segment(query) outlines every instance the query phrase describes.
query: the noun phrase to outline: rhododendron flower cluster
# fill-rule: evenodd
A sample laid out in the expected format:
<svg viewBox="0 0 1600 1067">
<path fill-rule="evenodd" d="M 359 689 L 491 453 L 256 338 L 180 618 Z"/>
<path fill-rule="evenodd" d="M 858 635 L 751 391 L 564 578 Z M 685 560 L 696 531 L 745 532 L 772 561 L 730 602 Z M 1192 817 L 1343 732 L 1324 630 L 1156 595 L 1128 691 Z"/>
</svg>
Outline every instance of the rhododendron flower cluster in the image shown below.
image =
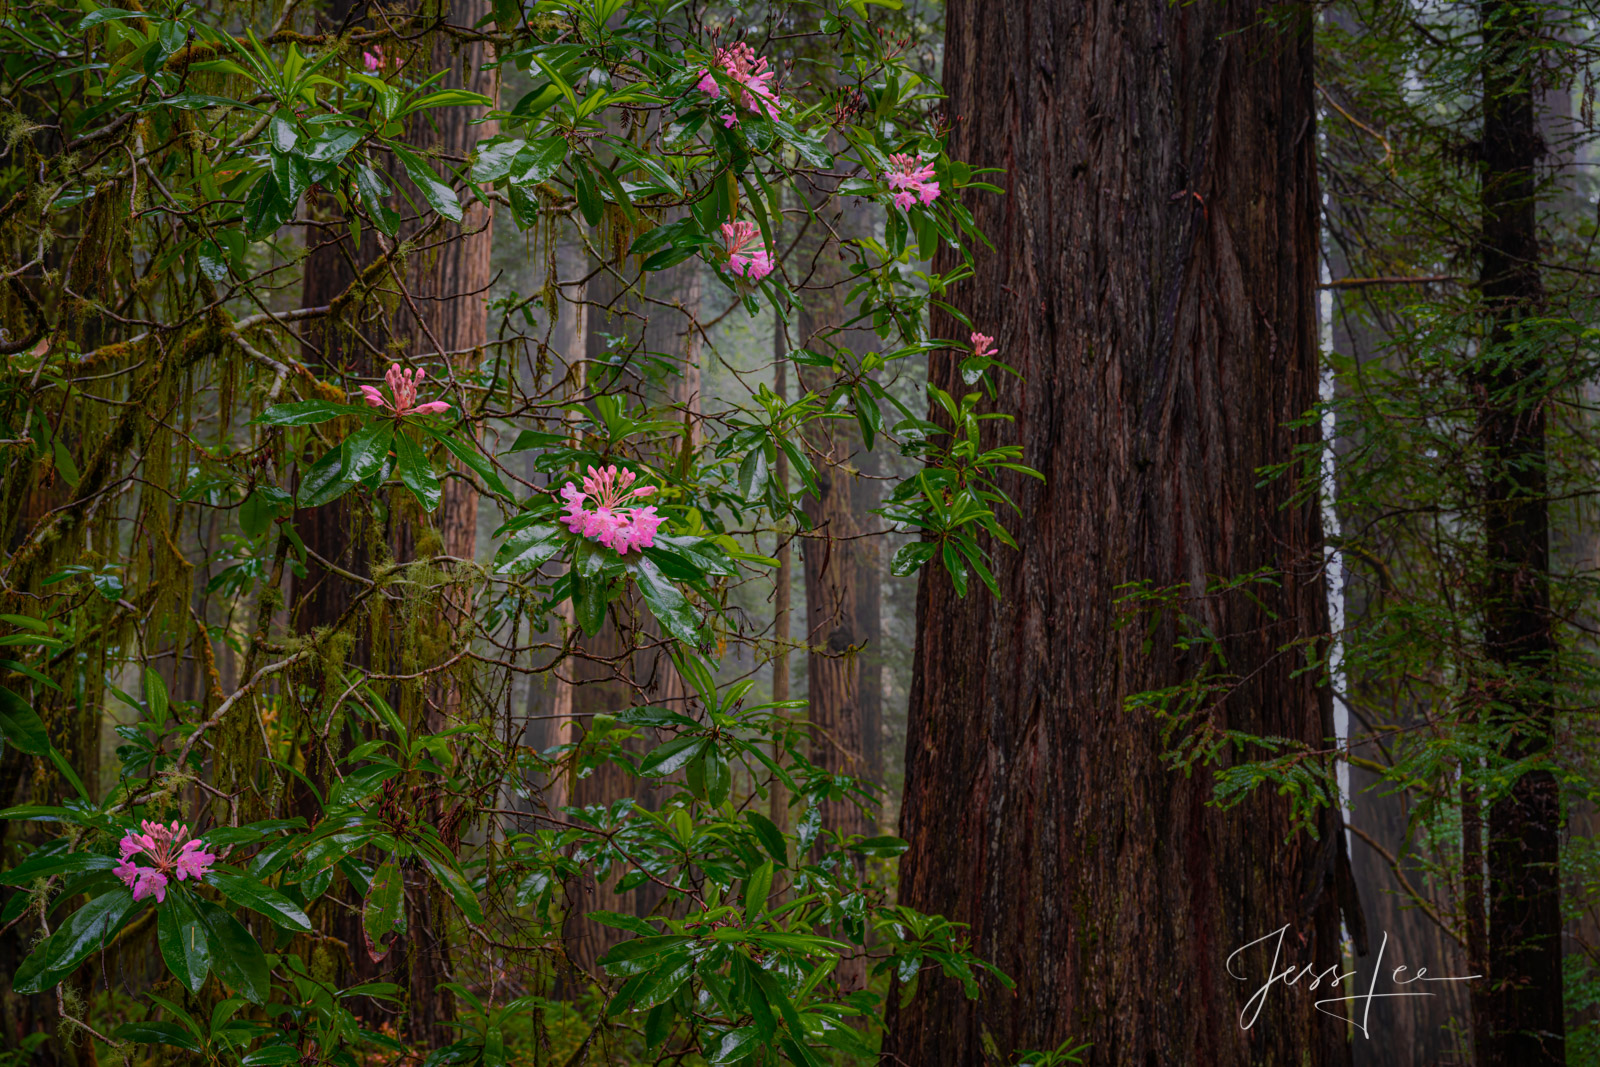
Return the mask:
<svg viewBox="0 0 1600 1067">
<path fill-rule="evenodd" d="M 580 534 L 624 555 L 632 548 L 644 549 L 653 546 L 655 533 L 663 520 L 657 516 L 655 506 L 626 506 L 629 501 L 645 497 L 655 492 L 655 487 L 647 485 L 633 487 L 637 474 L 611 466 L 599 469 L 591 466 L 580 491 L 569 481 L 560 492 L 566 503 L 566 521 L 571 532 Z"/>
<path fill-rule="evenodd" d="M 129 832 L 120 842 L 121 862 L 113 868 L 114 873 L 132 890 L 135 902 L 152 895 L 158 903 L 164 902 L 166 887 L 171 877 L 200 881 L 217 858 L 216 854 L 203 851 L 200 840 L 189 836 L 188 828 L 175 821 L 169 826 L 144 820 L 141 833 Z"/>
<path fill-rule="evenodd" d="M 728 47 L 716 49 L 712 67 L 720 69 L 739 86 L 739 102 L 753 113 L 763 114 L 775 121 L 779 116 L 778 98 L 770 83 L 777 71 L 767 69 L 768 60 L 764 57 L 757 57 L 752 47 L 741 42 Z M 721 98 L 721 88 L 711 69 L 704 69 L 696 87 L 712 98 Z M 732 127 L 738 120 L 735 114 L 724 116 L 724 127 Z"/>
<path fill-rule="evenodd" d="M 731 272 L 752 282 L 758 282 L 772 272 L 774 264 L 770 251 L 760 236 L 759 228 L 752 222 L 741 220 L 722 224 L 721 228 L 728 254 L 728 267 Z M 757 243 L 754 248 L 749 247 L 753 242 Z"/>
<path fill-rule="evenodd" d="M 416 405 L 417 388 L 427 375 L 424 370 L 404 370 L 397 364 L 391 364 L 386 377 L 393 399 L 391 403 L 377 386 L 361 385 L 361 391 L 368 405 L 389 410 L 397 417 L 416 414 L 436 414 L 449 410 L 451 405 L 439 400 Z"/>
<path fill-rule="evenodd" d="M 895 190 L 894 203 L 902 209 L 908 209 L 919 199 L 925 205 L 931 204 L 940 194 L 939 184 L 932 180 L 935 166 L 931 163 L 923 164 L 917 156 L 902 153 L 889 156 L 893 169 L 885 173 L 884 178 L 891 190 Z"/>
<path fill-rule="evenodd" d="M 994 338 L 975 331 L 970 336 L 974 356 L 982 358 L 994 358 L 997 351 L 993 348 Z"/>
<path fill-rule="evenodd" d="M 363 52 L 363 61 L 365 68 L 368 72 L 376 72 L 385 66 L 385 58 L 381 46 L 375 46 L 372 50 Z"/>
</svg>

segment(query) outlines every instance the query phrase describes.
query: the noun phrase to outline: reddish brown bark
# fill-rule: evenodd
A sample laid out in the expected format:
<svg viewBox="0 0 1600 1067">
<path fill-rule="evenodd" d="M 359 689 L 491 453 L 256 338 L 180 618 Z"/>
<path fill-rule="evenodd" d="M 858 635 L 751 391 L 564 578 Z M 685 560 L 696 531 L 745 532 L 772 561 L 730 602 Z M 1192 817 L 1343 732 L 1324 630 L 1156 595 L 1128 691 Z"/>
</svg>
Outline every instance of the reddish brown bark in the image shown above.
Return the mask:
<svg viewBox="0 0 1600 1067">
<path fill-rule="evenodd" d="M 977 951 L 1017 981 L 1014 994 L 990 982 L 976 1003 L 931 970 L 908 1006 L 891 1005 L 887 1063 L 980 1065 L 990 1042 L 1003 1054 L 1089 1041 L 1092 1064 L 1346 1063 L 1344 1024 L 1313 1009 L 1314 995 L 1279 989 L 1250 1030 L 1240 1028 L 1239 1009 L 1265 977 L 1267 958 L 1235 960 L 1236 981 L 1225 966 L 1233 951 L 1288 924 L 1285 955 L 1326 968 L 1340 961 L 1336 874 L 1345 870 L 1336 818 L 1325 818 L 1321 843 L 1289 834 L 1285 801 L 1264 789 L 1227 814 L 1212 807 L 1209 775 L 1182 776 L 1164 766 L 1158 725 L 1124 698 L 1192 678 L 1200 663 L 1173 648 L 1173 629 L 1116 628 L 1119 585 L 1136 581 L 1203 592 L 1209 577 L 1277 570 L 1281 584 L 1195 601 L 1190 609 L 1219 635 L 1237 686 L 1211 713 L 1219 726 L 1318 743 L 1333 733 L 1330 706 L 1296 641 L 1326 632 L 1318 505 L 1291 502 L 1292 479 L 1261 480 L 1261 466 L 1288 461 L 1317 430 L 1293 425 L 1317 400 L 1317 199 L 1309 5 L 1277 7 L 1272 22 L 1254 4 L 1039 0 L 999 6 L 959 0 L 949 7 L 945 61 L 954 157 L 1003 170 L 1007 193 L 968 201 L 996 247 L 954 297 L 1022 377 L 1001 376 L 998 407 L 1018 417 L 1005 431 L 1047 481 L 1009 477 L 1019 551 L 994 546 L 1000 601 L 978 589 L 962 600 L 936 567 L 922 575 L 906 766 L 902 901 L 967 924 Z M 933 383 L 965 393 L 948 356 L 932 360 Z M 965 336 L 948 316 L 934 319 L 936 336 Z"/>
</svg>

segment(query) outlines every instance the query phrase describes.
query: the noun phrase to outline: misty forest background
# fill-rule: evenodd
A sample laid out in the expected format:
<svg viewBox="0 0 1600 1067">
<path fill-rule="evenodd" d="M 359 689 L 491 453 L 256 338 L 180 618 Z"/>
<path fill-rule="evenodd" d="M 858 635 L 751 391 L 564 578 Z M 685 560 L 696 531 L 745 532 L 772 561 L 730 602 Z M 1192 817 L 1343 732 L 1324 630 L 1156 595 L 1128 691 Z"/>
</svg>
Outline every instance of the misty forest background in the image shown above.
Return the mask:
<svg viewBox="0 0 1600 1067">
<path fill-rule="evenodd" d="M 127 4 L 0 4 L 0 353 L 0 622 L 0 1064 L 1198 1064 L 1600 1064 L 1600 814 L 1595 719 L 1600 643 L 1600 361 L 1595 10 L 1589 3 L 1182 0 L 718 3 L 597 0 Z M 667 522 L 648 549 L 620 554 L 562 522 L 560 486 L 609 463 L 639 474 Z M 150 899 L 116 872 L 142 819 L 190 826 L 217 866 Z M 1230 976 L 1228 954 L 1287 923 L 1286 962 L 1355 968 L 1342 993 L 1280 989 L 1248 1030 L 1238 1021 L 1268 962 Z M 1386 935 L 1385 964 L 1484 977 L 1335 1018 L 1312 1001 L 1359 992 Z M 392 362 L 423 369 L 434 415 L 363 405 Z M 892 175 L 926 165 L 940 187 L 897 199 Z M 774 265 L 743 266 L 731 224 L 739 222 Z"/>
</svg>

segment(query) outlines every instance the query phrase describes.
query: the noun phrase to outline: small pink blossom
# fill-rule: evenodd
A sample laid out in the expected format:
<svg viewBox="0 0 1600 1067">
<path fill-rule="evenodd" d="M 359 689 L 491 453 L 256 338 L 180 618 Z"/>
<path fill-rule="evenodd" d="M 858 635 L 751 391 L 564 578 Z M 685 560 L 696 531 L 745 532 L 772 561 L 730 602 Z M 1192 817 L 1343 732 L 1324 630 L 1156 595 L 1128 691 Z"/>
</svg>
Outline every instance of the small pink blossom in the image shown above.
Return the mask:
<svg viewBox="0 0 1600 1067">
<path fill-rule="evenodd" d="M 393 400 L 386 399 L 380 388 L 369 385 L 360 386 L 360 390 L 367 404 L 372 407 L 389 410 L 396 418 L 417 414 L 438 414 L 450 409 L 450 404 L 438 400 L 416 405 L 417 388 L 427 375 L 425 370 L 404 370 L 397 364 L 391 364 L 386 376 Z"/>
<path fill-rule="evenodd" d="M 565 519 L 571 532 L 580 534 L 624 555 L 632 548 L 644 549 L 653 546 L 655 534 L 663 519 L 657 516 L 655 506 L 624 506 L 628 501 L 654 494 L 655 487 L 647 485 L 631 488 L 637 477 L 635 473 L 612 466 L 600 469 L 590 466 L 581 491 L 568 481 L 561 491 L 567 512 Z"/>
<path fill-rule="evenodd" d="M 142 821 L 142 832 L 128 832 L 119 843 L 121 862 L 113 868 L 114 873 L 132 890 L 135 902 L 152 895 L 158 903 L 164 903 L 166 888 L 170 878 L 201 880 L 218 857 L 203 850 L 201 841 L 190 836 L 188 828 L 175 821 L 169 827 L 156 822 Z M 134 862 L 137 856 L 144 862 Z"/>
<path fill-rule="evenodd" d="M 363 52 L 363 62 L 365 69 L 369 72 L 375 72 L 383 68 L 385 64 L 385 58 L 381 46 L 374 46 L 373 50 Z"/>
<path fill-rule="evenodd" d="M 767 69 L 768 60 L 764 57 L 757 57 L 752 47 L 742 42 L 716 50 L 712 68 L 719 68 L 738 86 L 736 103 L 742 103 L 745 108 L 753 113 L 765 115 L 775 121 L 779 116 L 779 98 L 770 84 L 777 72 Z M 702 69 L 696 88 L 711 98 L 721 98 L 721 88 L 711 69 Z M 731 127 L 738 122 L 736 114 L 728 114 L 724 119 L 724 127 Z"/>
<path fill-rule="evenodd" d="M 765 242 L 760 240 L 759 227 L 748 221 L 740 220 L 732 223 L 724 223 L 721 227 L 728 255 L 728 267 L 730 272 L 751 282 L 758 282 L 772 272 L 775 265 L 770 251 Z M 751 242 L 756 242 L 756 247 L 750 248 Z"/>
<path fill-rule="evenodd" d="M 884 174 L 884 178 L 890 189 L 897 191 L 894 200 L 897 207 L 906 210 L 919 200 L 925 205 L 931 204 L 941 194 L 938 183 L 932 180 L 935 166 L 931 163 L 922 164 L 919 157 L 907 154 L 894 154 L 889 157 L 894 168 Z"/>
<path fill-rule="evenodd" d="M 970 340 L 973 347 L 973 356 L 980 358 L 995 358 L 996 350 L 991 347 L 994 342 L 994 338 L 975 331 L 971 335 Z"/>
</svg>

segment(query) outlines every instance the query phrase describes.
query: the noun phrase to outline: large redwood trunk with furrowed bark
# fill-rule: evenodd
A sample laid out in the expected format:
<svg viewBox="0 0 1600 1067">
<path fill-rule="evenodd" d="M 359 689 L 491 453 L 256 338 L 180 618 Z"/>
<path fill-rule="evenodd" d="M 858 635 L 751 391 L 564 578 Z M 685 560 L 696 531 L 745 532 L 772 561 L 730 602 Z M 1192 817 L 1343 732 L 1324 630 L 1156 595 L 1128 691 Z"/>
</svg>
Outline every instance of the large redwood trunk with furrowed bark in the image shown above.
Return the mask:
<svg viewBox="0 0 1600 1067">
<path fill-rule="evenodd" d="M 1211 806 L 1212 778 L 1166 768 L 1158 723 L 1124 699 L 1195 677 L 1201 659 L 1174 648 L 1174 624 L 1116 626 L 1125 582 L 1194 594 L 1184 608 L 1218 635 L 1235 685 L 1209 712 L 1220 727 L 1317 743 L 1333 734 L 1330 705 L 1303 643 L 1327 632 L 1319 505 L 1293 499 L 1294 477 L 1263 480 L 1261 467 L 1290 461 L 1318 430 L 1297 422 L 1317 400 L 1317 215 L 1310 6 L 1155 0 L 1037 0 L 1001 5 L 955 0 L 948 9 L 945 74 L 954 158 L 998 169 L 1007 195 L 972 195 L 967 202 L 998 251 L 977 256 L 977 275 L 951 295 L 1022 377 L 999 376 L 998 409 L 1018 414 L 991 439 L 1021 442 L 1045 481 L 1008 477 L 1018 551 L 992 545 L 1001 601 L 977 589 L 962 600 L 936 564 L 922 574 L 907 753 L 901 900 L 968 925 L 975 949 L 1016 981 L 1014 993 L 989 980 L 977 1002 L 931 967 L 906 1005 L 892 1004 L 885 1063 L 979 1065 L 1025 1050 L 1092 1041 L 1086 1062 L 1111 1066 L 1347 1063 L 1344 1022 L 1316 1011 L 1306 987 L 1275 990 L 1250 1030 L 1240 1027 L 1240 1007 L 1265 979 L 1271 951 L 1227 959 L 1236 950 L 1287 925 L 1283 963 L 1340 963 L 1340 900 L 1350 894 L 1338 817 L 1325 815 L 1319 840 L 1289 833 L 1287 802 L 1265 787 L 1228 813 Z M 1233 592 L 1201 597 L 1212 578 L 1240 578 L 1264 568 L 1278 576 Z M 930 380 L 961 394 L 955 357 L 934 356 Z M 967 331 L 943 315 L 934 334 L 964 338 Z"/>
</svg>

